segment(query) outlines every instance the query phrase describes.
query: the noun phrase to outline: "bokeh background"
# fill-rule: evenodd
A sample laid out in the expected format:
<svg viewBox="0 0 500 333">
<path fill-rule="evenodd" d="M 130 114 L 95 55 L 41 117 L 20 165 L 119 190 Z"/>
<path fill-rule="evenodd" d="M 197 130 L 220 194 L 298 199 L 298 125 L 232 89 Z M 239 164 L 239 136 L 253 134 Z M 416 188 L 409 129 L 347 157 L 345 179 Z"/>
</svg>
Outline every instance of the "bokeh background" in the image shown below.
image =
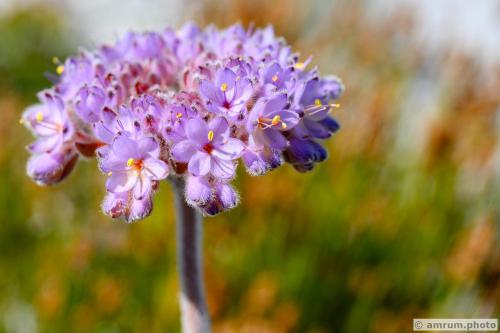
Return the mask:
<svg viewBox="0 0 500 333">
<path fill-rule="evenodd" d="M 261 26 L 270 23 L 305 57 L 312 55 L 323 74 L 334 73 L 344 79 L 347 90 L 336 113 L 343 129 L 327 143 L 331 157 L 309 174 L 299 174 L 287 166 L 258 179 L 240 172 L 237 181 L 243 204 L 229 213 L 205 221 L 205 274 L 209 305 L 215 332 L 411 332 L 412 318 L 499 317 L 500 304 L 500 6 L 497 0 L 470 1 L 466 0 L 357 0 L 353 1 L 221 0 L 202 2 L 176 0 L 36 1 L 0 0 L 0 332 L 179 332 L 178 283 L 175 262 L 174 215 L 169 184 L 164 184 L 156 197 L 154 215 L 133 226 L 106 218 L 98 208 L 104 193 L 103 178 L 92 159 L 79 165 L 68 180 L 51 188 L 38 188 L 24 173 L 30 134 L 17 123 L 24 108 L 35 101 L 35 92 L 50 85 L 43 73 L 55 71 L 52 56 L 63 58 L 81 47 L 91 48 L 128 30 L 160 29 L 168 25 L 177 27 L 187 20 L 224 26 L 237 22 Z"/>
</svg>

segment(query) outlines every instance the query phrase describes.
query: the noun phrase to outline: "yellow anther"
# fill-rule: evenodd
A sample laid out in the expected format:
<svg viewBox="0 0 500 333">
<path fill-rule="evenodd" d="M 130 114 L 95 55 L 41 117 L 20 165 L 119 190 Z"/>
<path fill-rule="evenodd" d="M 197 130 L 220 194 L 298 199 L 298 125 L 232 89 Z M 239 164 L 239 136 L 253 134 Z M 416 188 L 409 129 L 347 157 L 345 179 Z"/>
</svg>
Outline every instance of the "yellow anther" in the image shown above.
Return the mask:
<svg viewBox="0 0 500 333">
<path fill-rule="evenodd" d="M 208 133 L 208 140 L 211 141 L 212 141 L 214 137 L 214 133 L 211 129 Z"/>
<path fill-rule="evenodd" d="M 38 112 L 36 115 L 36 120 L 39 122 L 43 121 L 43 117 L 44 119 L 42 112 Z"/>
<path fill-rule="evenodd" d="M 317 106 L 322 106 L 322 103 L 320 99 L 315 99 L 314 104 Z"/>
<path fill-rule="evenodd" d="M 275 115 L 272 120 L 271 124 L 274 126 L 278 125 L 281 121 L 281 117 L 279 115 Z"/>
<path fill-rule="evenodd" d="M 282 125 L 282 129 L 286 129 L 287 127 L 286 123 L 284 122 L 283 121 L 281 127 Z"/>
<path fill-rule="evenodd" d="M 179 119 L 183 117 L 183 114 L 179 112 L 179 113 L 176 114 L 176 118 Z"/>
<path fill-rule="evenodd" d="M 298 62 L 295 64 L 295 68 L 299 69 L 299 70 L 304 68 L 305 66 L 306 65 L 302 62 Z"/>
<path fill-rule="evenodd" d="M 135 160 L 133 158 L 129 158 L 127 161 L 127 166 L 130 167 L 134 164 Z"/>
<path fill-rule="evenodd" d="M 278 77 L 279 76 L 276 75 L 272 76 L 271 80 L 272 78 L 272 82 L 277 82 L 278 81 Z"/>
<path fill-rule="evenodd" d="M 111 176 L 113 173 L 111 171 L 107 173 L 107 176 Z"/>
<path fill-rule="evenodd" d="M 330 104 L 330 107 L 337 108 L 338 108 L 342 105 L 338 104 Z"/>
<path fill-rule="evenodd" d="M 60 75 L 64 72 L 64 66 L 62 65 L 60 65 L 56 67 L 56 72 L 59 76 Z"/>
<path fill-rule="evenodd" d="M 225 92 L 226 91 L 228 86 L 227 85 L 226 83 L 222 83 L 220 88 L 222 92 Z"/>
</svg>

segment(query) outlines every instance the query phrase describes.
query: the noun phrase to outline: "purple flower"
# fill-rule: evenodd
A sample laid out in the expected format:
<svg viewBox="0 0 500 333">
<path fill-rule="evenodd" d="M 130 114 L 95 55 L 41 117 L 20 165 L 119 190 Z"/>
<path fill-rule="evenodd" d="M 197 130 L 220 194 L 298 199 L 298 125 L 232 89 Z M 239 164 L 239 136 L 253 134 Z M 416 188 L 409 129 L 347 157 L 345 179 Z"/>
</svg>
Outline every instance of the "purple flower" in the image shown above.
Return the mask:
<svg viewBox="0 0 500 333">
<path fill-rule="evenodd" d="M 153 206 L 152 196 L 151 195 L 138 199 L 135 198 L 131 193 L 127 192 L 116 193 L 108 192 L 103 200 L 102 207 L 104 213 L 114 218 L 124 217 L 127 223 L 131 223 L 144 218 L 151 214 Z"/>
<path fill-rule="evenodd" d="M 41 104 L 35 105 L 28 108 L 24 113 L 21 122 L 29 128 L 38 139 L 27 148 L 34 153 L 49 153 L 58 150 L 63 144 L 71 139 L 73 135 L 73 128 L 69 120 L 62 100 L 56 95 L 45 92 L 40 95 Z"/>
<path fill-rule="evenodd" d="M 63 65 L 58 66 L 57 70 L 61 75 L 61 81 L 57 86 L 57 91 L 63 96 L 65 100 L 71 100 L 83 85 L 92 83 L 96 78 L 103 74 L 104 70 L 97 57 L 93 54 L 85 52 L 77 56 L 68 58 Z"/>
<path fill-rule="evenodd" d="M 278 63 L 274 63 L 268 67 L 263 73 L 262 78 L 266 95 L 282 90 L 293 92 L 296 81 L 296 79 L 293 67 L 291 67 L 284 69 Z"/>
<path fill-rule="evenodd" d="M 67 146 L 66 148 L 48 153 L 40 153 L 42 154 L 32 156 L 28 161 L 27 166 L 27 175 L 30 177 L 40 185 L 51 185 L 59 182 L 65 178 L 70 173 L 74 167 L 78 158 L 78 156 L 74 150 Z"/>
<path fill-rule="evenodd" d="M 159 154 L 159 146 L 153 138 L 147 137 L 135 141 L 124 135 L 120 135 L 113 140 L 112 146 L 101 149 L 101 155 L 100 166 L 101 170 L 109 175 L 106 185 L 107 190 L 114 193 L 132 192 L 135 199 L 140 200 L 150 194 L 154 183 L 167 177 L 169 172 L 167 164 L 158 158 Z"/>
<path fill-rule="evenodd" d="M 286 161 L 291 164 L 294 168 L 300 172 L 304 172 L 309 171 L 313 169 L 315 163 L 324 161 L 328 156 L 327 152 L 323 146 L 313 140 L 306 139 L 290 138 L 290 145 L 286 151 L 285 149 L 284 156 Z"/>
<path fill-rule="evenodd" d="M 224 68 L 217 72 L 214 82 L 207 80 L 200 81 L 200 92 L 207 100 L 207 106 L 212 112 L 222 114 L 236 115 L 242 112 L 245 108 L 248 101 L 252 95 L 253 91 L 252 85 L 248 78 L 238 76 L 230 69 Z"/>
<path fill-rule="evenodd" d="M 239 203 L 239 197 L 234 188 L 224 181 L 217 180 L 212 177 L 206 177 L 188 176 L 186 182 L 186 199 L 189 204 L 200 207 L 204 214 L 212 216 L 233 208 Z"/>
<path fill-rule="evenodd" d="M 333 100 L 339 97 L 343 90 L 343 85 L 337 78 L 333 77 L 326 79 L 321 79 L 314 77 L 311 79 L 307 79 L 301 83 L 295 93 L 294 98 L 296 105 L 295 106 L 301 118 L 299 124 L 294 128 L 293 132 L 294 136 L 301 138 L 307 138 L 311 137 L 319 139 L 327 139 L 341 127 L 336 120 L 329 115 L 333 108 L 339 107 L 339 105 L 330 103 Z"/>
<path fill-rule="evenodd" d="M 280 150 L 285 149 L 288 143 L 282 132 L 292 129 L 298 122 L 299 118 L 296 113 L 287 109 L 288 102 L 286 94 L 279 94 L 267 99 L 260 99 L 253 108 L 249 116 L 247 126 L 247 130 L 253 137 L 256 145 L 269 147 Z"/>
<path fill-rule="evenodd" d="M 100 140 L 106 143 L 111 144 L 116 136 L 121 135 L 126 135 L 132 138 L 136 139 L 142 136 L 140 123 L 129 108 L 125 107 L 120 107 L 119 114 L 108 108 L 104 108 L 101 114 L 101 120 L 93 124 L 94 135 Z"/>
<path fill-rule="evenodd" d="M 211 120 L 208 124 L 203 120 L 199 118 L 194 118 L 189 120 L 186 125 L 186 133 L 187 139 L 175 144 L 172 149 L 172 155 L 177 162 L 188 163 L 188 169 L 190 173 L 196 176 L 203 176 L 210 174 L 216 177 L 224 179 L 230 178 L 234 176 L 236 166 L 235 160 L 239 158 L 244 149 L 244 145 L 240 140 L 230 137 L 230 130 L 226 119 L 222 117 L 218 117 Z"/>
<path fill-rule="evenodd" d="M 104 91 L 100 88 L 96 86 L 89 86 L 85 85 L 80 89 L 75 98 L 75 110 L 79 117 L 83 120 L 88 123 L 94 123 L 100 120 L 100 114 L 104 106 L 106 101 L 106 97 Z"/>
<path fill-rule="evenodd" d="M 255 176 L 258 175 L 262 175 L 278 167 L 283 164 L 283 161 L 281 151 L 279 150 L 264 146 L 258 146 L 253 144 L 249 144 L 246 149 L 242 155 L 242 159 L 248 173 Z"/>
<path fill-rule="evenodd" d="M 240 199 L 229 181 L 234 177 L 239 158 L 251 175 L 261 175 L 287 162 L 300 172 L 311 170 L 315 164 L 326 159 L 328 153 L 319 141 L 330 137 L 340 126 L 331 113 L 344 89 L 340 80 L 332 76 L 321 77 L 317 69 L 307 70 L 310 57 L 303 64 L 283 38 L 276 36 L 272 26 L 261 29 L 236 25 L 223 29 L 212 26 L 202 29 L 189 22 L 179 30 L 167 29 L 162 32 L 127 33 L 115 43 L 71 57 L 58 64 L 56 71 L 60 76 L 53 87 L 40 93 L 40 104 L 27 108 L 21 120 L 37 138 L 28 148 L 32 155 L 27 164 L 27 174 L 37 182 L 46 185 L 57 183 L 68 175 L 79 157 L 98 157 L 100 169 L 108 175 L 106 183 L 107 194 L 102 206 L 104 212 L 115 218 L 123 217 L 128 223 L 150 215 L 153 205 L 153 196 L 161 180 L 169 177 L 169 168 L 186 183 L 185 200 L 209 216 L 235 207 Z"/>
</svg>

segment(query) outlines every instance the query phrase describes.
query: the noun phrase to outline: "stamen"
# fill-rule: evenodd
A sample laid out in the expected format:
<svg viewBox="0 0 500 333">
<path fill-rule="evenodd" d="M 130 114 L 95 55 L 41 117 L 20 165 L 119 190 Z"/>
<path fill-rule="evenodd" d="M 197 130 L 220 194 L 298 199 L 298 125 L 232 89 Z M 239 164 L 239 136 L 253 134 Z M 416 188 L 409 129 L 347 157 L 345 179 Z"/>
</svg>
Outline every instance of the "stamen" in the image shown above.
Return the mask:
<svg viewBox="0 0 500 333">
<path fill-rule="evenodd" d="M 222 92 L 225 92 L 227 89 L 227 84 L 226 83 L 222 83 L 220 88 Z"/>
<path fill-rule="evenodd" d="M 278 77 L 279 76 L 275 75 L 273 76 L 272 77 L 272 82 L 277 82 L 278 81 Z"/>
<path fill-rule="evenodd" d="M 38 112 L 36 115 L 36 118 L 37 122 L 42 122 L 44 117 L 43 116 L 42 112 Z"/>
<path fill-rule="evenodd" d="M 300 70 L 304 68 L 305 66 L 306 65 L 302 62 L 298 62 L 295 64 L 295 68 L 299 69 Z"/>
<path fill-rule="evenodd" d="M 263 117 L 259 117 L 257 121 L 258 126 L 262 129 L 267 129 L 281 124 L 281 129 L 286 129 L 287 127 L 286 122 L 282 121 L 280 116 L 279 115 L 275 115 L 272 119 Z"/>
<path fill-rule="evenodd" d="M 107 176 L 111 176 L 113 173 L 111 171 L 107 173 Z"/>
<path fill-rule="evenodd" d="M 60 75 L 64 72 L 64 67 L 63 65 L 59 65 L 58 67 L 57 65 L 56 72 L 59 76 Z"/>
<path fill-rule="evenodd" d="M 181 114 L 180 112 L 176 114 L 176 118 L 179 119 L 183 117 L 182 112 Z"/>
<path fill-rule="evenodd" d="M 274 116 L 271 122 L 272 126 L 274 126 L 278 125 L 281 121 L 281 119 L 279 115 L 275 115 L 277 116 Z"/>
<path fill-rule="evenodd" d="M 303 110 L 309 115 L 313 115 L 317 113 L 322 112 L 326 110 L 329 112 L 330 112 L 332 108 L 339 108 L 340 106 L 340 104 L 328 104 L 322 105 L 324 104 L 317 104 L 315 101 L 315 104 L 307 107 Z"/>
<path fill-rule="evenodd" d="M 214 136 L 214 133 L 211 129 L 208 133 L 208 140 L 211 141 L 212 141 Z"/>
<path fill-rule="evenodd" d="M 127 166 L 130 167 L 134 164 L 135 160 L 133 158 L 129 158 L 127 161 Z"/>
<path fill-rule="evenodd" d="M 315 99 L 314 104 L 317 106 L 322 106 L 322 103 L 320 99 Z"/>
</svg>

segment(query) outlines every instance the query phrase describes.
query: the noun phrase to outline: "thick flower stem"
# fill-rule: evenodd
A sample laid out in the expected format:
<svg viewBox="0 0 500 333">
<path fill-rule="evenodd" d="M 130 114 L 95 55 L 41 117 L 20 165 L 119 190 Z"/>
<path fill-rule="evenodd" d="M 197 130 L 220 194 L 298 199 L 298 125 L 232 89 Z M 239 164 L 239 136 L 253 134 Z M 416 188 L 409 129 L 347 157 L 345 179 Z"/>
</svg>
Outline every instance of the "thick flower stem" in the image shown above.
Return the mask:
<svg viewBox="0 0 500 333">
<path fill-rule="evenodd" d="M 182 331 L 185 333 L 203 333 L 210 332 L 210 322 L 205 297 L 203 278 L 202 255 L 202 240 L 203 222 L 201 214 L 195 209 L 186 204 L 184 197 L 184 182 L 179 179 L 173 179 L 172 182 L 175 195 L 176 209 L 176 227 L 177 257 L 181 290 L 180 297 L 181 315 Z"/>
</svg>

